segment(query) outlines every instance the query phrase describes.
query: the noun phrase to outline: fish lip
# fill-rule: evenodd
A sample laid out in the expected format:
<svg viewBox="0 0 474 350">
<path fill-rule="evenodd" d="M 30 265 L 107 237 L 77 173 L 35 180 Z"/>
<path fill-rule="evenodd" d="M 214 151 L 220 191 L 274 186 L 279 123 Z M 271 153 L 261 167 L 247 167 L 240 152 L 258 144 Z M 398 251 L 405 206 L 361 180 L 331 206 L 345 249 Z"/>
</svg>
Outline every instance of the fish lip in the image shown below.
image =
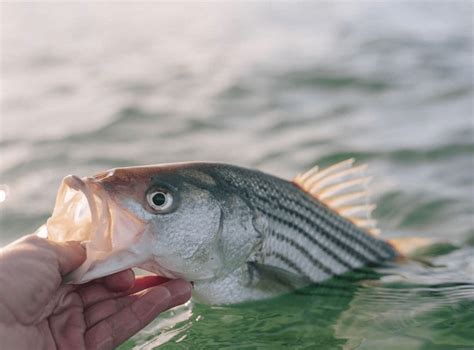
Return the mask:
<svg viewBox="0 0 474 350">
<path fill-rule="evenodd" d="M 81 192 L 85 197 L 88 203 L 89 210 L 91 214 L 91 224 L 97 223 L 99 218 L 98 214 L 97 205 L 93 195 L 93 192 L 89 185 L 90 183 L 87 179 L 85 181 L 78 177 L 74 175 L 67 175 L 63 181 L 65 185 L 74 190 Z M 105 203 L 107 201 L 102 201 Z"/>
<path fill-rule="evenodd" d="M 85 185 L 84 181 L 80 178 L 77 176 L 73 175 L 69 175 L 65 177 L 63 181 L 66 184 L 70 187 L 77 190 L 81 190 Z"/>
<path fill-rule="evenodd" d="M 80 284 L 130 268 L 136 267 L 149 258 L 149 242 L 144 242 L 140 239 L 136 240 L 138 236 L 146 240 L 144 236 L 146 222 L 135 216 L 119 203 L 98 179 L 91 177 L 80 178 L 73 175 L 69 175 L 64 178 L 57 197 L 53 214 L 46 223 L 47 238 L 57 242 L 75 240 L 81 242 L 86 252 L 86 259 L 80 266 L 65 277 L 63 283 L 69 283 Z"/>
<path fill-rule="evenodd" d="M 104 188 L 92 178 L 87 177 L 82 179 L 74 175 L 68 175 L 63 179 L 64 184 L 73 190 L 80 192 L 86 198 L 91 218 L 90 222 L 91 226 L 90 231 L 90 236 L 88 240 L 92 246 L 97 245 L 101 245 L 103 250 L 105 246 L 109 251 L 112 250 L 112 245 L 109 234 L 107 234 L 110 229 L 111 215 L 107 196 L 104 192 Z"/>
<path fill-rule="evenodd" d="M 75 240 L 76 241 L 90 240 L 92 224 L 97 222 L 98 212 L 93 208 L 97 208 L 94 201 L 92 191 L 84 181 L 76 176 L 70 175 L 64 178 L 58 191 L 54 208 L 51 217 L 47 220 L 46 227 L 48 239 L 59 242 Z"/>
<path fill-rule="evenodd" d="M 115 251 L 101 259 L 94 261 L 88 264 L 86 263 L 82 264 L 79 268 L 66 275 L 63 280 L 64 283 L 83 284 L 95 279 L 110 275 L 136 266 L 145 261 L 144 259 L 131 252 L 124 250 Z"/>
<path fill-rule="evenodd" d="M 182 278 L 187 280 L 185 277 L 176 272 L 165 267 L 161 264 L 158 262 L 161 258 L 153 254 L 151 254 L 150 259 L 142 264 L 138 266 L 139 268 L 157 275 L 171 279 L 175 279 Z"/>
</svg>

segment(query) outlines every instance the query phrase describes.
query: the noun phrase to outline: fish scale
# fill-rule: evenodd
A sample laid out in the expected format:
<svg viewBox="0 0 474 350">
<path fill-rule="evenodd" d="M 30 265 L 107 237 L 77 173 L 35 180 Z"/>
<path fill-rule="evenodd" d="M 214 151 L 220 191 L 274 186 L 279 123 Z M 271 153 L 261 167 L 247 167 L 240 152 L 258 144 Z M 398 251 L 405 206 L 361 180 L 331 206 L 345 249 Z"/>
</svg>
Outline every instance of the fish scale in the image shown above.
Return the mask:
<svg viewBox="0 0 474 350">
<path fill-rule="evenodd" d="M 375 263 L 394 258 L 396 253 L 390 245 L 383 241 L 371 236 L 346 219 L 331 210 L 290 182 L 256 171 L 225 165 L 217 171 L 239 195 L 244 195 L 254 208 L 264 215 L 268 222 L 269 228 L 264 238 L 268 243 L 263 245 L 264 264 L 285 270 L 294 271 L 307 277 L 313 282 L 319 282 L 328 278 L 371 263 Z M 303 247 L 298 241 L 301 236 L 306 237 L 307 246 Z M 300 252 L 299 256 L 288 252 L 296 250 Z M 311 260 L 311 264 L 306 263 Z"/>
<path fill-rule="evenodd" d="M 311 225 L 304 221 L 298 223 L 298 217 L 291 221 L 283 219 L 283 215 L 279 216 L 277 211 L 274 213 L 266 212 L 267 217 L 271 219 L 274 222 L 284 222 L 286 226 L 287 231 L 293 232 L 293 236 L 303 236 L 315 245 L 321 248 L 325 253 L 329 255 L 335 260 L 344 266 L 351 268 L 351 264 L 346 261 L 349 259 L 356 259 L 353 255 L 343 253 L 345 255 L 338 254 L 338 250 L 343 250 L 343 246 L 335 244 L 328 240 L 324 241 L 325 237 L 318 233 L 318 229 L 315 225 Z M 365 261 L 365 257 L 364 259 L 360 259 L 357 261 Z M 307 233 L 309 232 L 313 232 L 313 234 Z"/>
<path fill-rule="evenodd" d="M 314 168 L 289 181 L 255 170 L 219 163 L 192 162 L 112 169 L 92 177 L 80 178 L 73 176 L 66 177 L 60 187 L 53 216 L 47 221 L 46 230 L 49 239 L 64 241 L 72 237 L 84 242 L 88 258 L 80 267 L 67 276 L 67 280 L 76 283 L 84 283 L 130 267 L 139 267 L 169 278 L 181 277 L 193 282 L 193 295 L 199 301 L 211 304 L 227 304 L 266 298 L 330 278 L 345 279 L 345 272 L 394 258 L 398 254 L 390 244 L 376 237 L 378 231 L 370 215 L 374 207 L 367 198 L 365 166 L 352 167 L 354 160 L 350 159 L 321 170 Z"/>
</svg>

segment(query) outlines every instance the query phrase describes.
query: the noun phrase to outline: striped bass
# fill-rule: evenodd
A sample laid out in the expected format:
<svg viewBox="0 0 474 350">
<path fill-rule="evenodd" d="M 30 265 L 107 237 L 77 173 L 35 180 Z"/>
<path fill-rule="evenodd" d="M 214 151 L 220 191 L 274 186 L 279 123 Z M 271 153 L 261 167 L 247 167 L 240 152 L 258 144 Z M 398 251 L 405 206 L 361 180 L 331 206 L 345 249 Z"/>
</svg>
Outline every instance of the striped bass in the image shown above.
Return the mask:
<svg viewBox="0 0 474 350">
<path fill-rule="evenodd" d="M 293 289 L 320 282 L 357 268 L 392 260 L 400 255 L 393 245 L 379 238 L 371 212 L 376 207 L 369 202 L 366 187 L 370 178 L 365 175 L 366 166 L 353 166 L 354 160 L 350 159 L 321 170 L 316 167 L 289 181 L 255 170 L 219 163 L 192 162 L 111 169 L 91 177 L 79 178 L 71 175 L 64 178 L 58 193 L 53 214 L 39 232 L 56 241 L 78 240 L 84 242 L 88 259 L 67 278 L 72 283 L 81 283 L 132 267 L 138 267 L 169 278 L 183 278 L 194 283 L 193 297 L 199 301 L 210 304 L 229 304 L 271 297 Z"/>
</svg>

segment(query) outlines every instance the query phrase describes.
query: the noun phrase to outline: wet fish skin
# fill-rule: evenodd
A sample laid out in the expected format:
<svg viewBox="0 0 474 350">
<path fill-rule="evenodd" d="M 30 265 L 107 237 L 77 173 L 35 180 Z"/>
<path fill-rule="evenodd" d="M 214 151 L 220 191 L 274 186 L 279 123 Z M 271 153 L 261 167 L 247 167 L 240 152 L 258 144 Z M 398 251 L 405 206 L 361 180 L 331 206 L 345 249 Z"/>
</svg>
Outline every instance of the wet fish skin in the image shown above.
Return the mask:
<svg viewBox="0 0 474 350">
<path fill-rule="evenodd" d="M 82 180 L 66 181 L 63 192 L 69 196 L 68 181 L 77 185 L 79 191 L 88 192 L 89 207 L 110 208 L 96 213 L 101 228 L 108 228 L 103 233 L 96 231 L 88 238 L 88 261 L 70 278 L 74 283 L 81 283 L 129 267 L 139 267 L 172 278 L 181 277 L 194 282 L 194 298 L 209 304 L 229 304 L 270 297 L 292 289 L 319 282 L 356 268 L 393 259 L 398 254 L 390 244 L 367 233 L 294 183 L 259 171 L 221 163 L 192 162 L 113 169 Z M 147 201 L 147 194 L 157 190 L 168 193 L 172 199 L 171 206 L 160 212 L 155 212 Z M 56 211 L 63 214 L 47 222 L 62 224 L 68 221 L 74 209 L 63 195 L 58 195 L 57 207 L 68 204 L 67 210 Z M 51 232 L 59 232 L 53 225 L 47 229 Z"/>
<path fill-rule="evenodd" d="M 215 179 L 218 186 L 218 192 L 224 189 L 226 193 L 238 196 L 247 203 L 254 216 L 254 227 L 259 236 L 256 248 L 243 266 L 227 279 L 241 281 L 240 298 L 259 298 L 261 294 L 266 296 L 313 283 L 320 282 L 353 269 L 372 264 L 394 259 L 398 254 L 390 244 L 369 234 L 332 210 L 301 189 L 293 183 L 259 171 L 227 165 L 201 165 L 200 170 Z M 206 292 L 212 294 L 210 290 L 219 289 L 219 281 L 212 288 L 208 282 Z M 218 295 L 224 292 L 213 292 Z"/>
<path fill-rule="evenodd" d="M 370 235 L 303 191 L 293 183 L 273 176 L 256 171 L 233 167 L 225 167 L 217 170 L 236 191 L 245 197 L 255 211 L 259 212 L 265 217 L 269 224 L 265 239 L 269 239 L 273 237 L 277 240 L 286 241 L 293 246 L 297 246 L 297 238 L 302 236 L 323 252 L 313 261 L 319 270 L 331 276 L 337 274 L 343 273 L 342 268 L 351 269 L 370 263 L 374 263 L 393 258 L 397 255 L 392 246 L 384 241 Z M 314 282 L 318 281 L 318 277 L 311 273 L 306 277 Z M 288 264 L 295 266 L 294 261 Z"/>
</svg>

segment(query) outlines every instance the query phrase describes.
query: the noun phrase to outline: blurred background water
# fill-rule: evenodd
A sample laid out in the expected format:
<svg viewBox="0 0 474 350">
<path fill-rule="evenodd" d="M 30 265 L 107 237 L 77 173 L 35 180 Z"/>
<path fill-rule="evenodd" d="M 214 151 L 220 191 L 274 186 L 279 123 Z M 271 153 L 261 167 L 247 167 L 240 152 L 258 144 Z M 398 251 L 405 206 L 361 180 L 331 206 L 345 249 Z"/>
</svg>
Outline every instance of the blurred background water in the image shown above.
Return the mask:
<svg viewBox="0 0 474 350">
<path fill-rule="evenodd" d="M 432 238 L 440 243 L 420 254 L 434 266 L 413 263 L 381 268 L 343 285 L 333 282 L 268 301 L 230 307 L 212 307 L 191 303 L 164 314 L 122 348 L 151 348 L 161 345 L 171 348 L 261 348 L 428 349 L 472 349 L 474 345 L 474 221 L 473 3 L 469 1 L 373 2 L 253 3 L 169 3 L 147 2 L 123 3 L 2 3 L 1 26 L 0 211 L 1 225 L 0 246 L 34 230 L 50 215 L 58 185 L 65 174 L 89 175 L 110 167 L 193 160 L 216 160 L 260 169 L 288 178 L 317 163 L 325 165 L 350 157 L 369 164 L 374 177 L 373 190 L 379 206 L 376 212 L 384 237 L 417 236 Z"/>
</svg>

